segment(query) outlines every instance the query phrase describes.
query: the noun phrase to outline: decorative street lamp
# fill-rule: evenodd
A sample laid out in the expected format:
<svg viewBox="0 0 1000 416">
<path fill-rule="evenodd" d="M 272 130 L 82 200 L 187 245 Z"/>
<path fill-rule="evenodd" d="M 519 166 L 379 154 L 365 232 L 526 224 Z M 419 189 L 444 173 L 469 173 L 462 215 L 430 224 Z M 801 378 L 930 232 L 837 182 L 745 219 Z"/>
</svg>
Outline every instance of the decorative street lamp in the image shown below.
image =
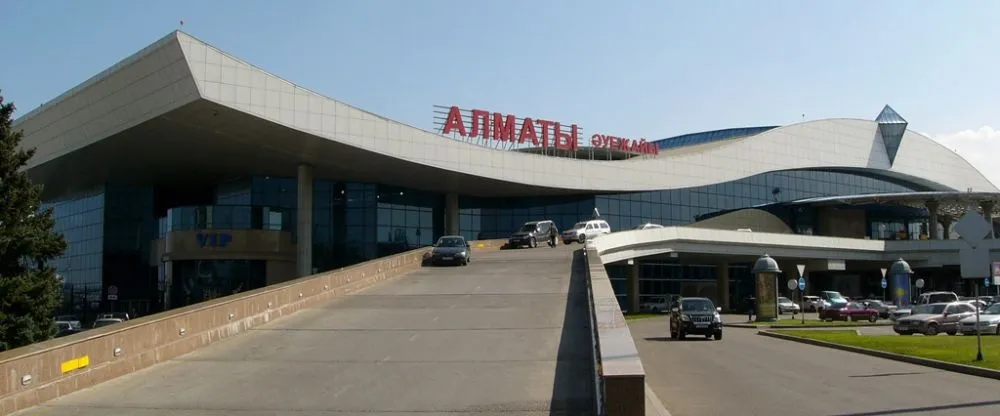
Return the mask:
<svg viewBox="0 0 1000 416">
<path fill-rule="evenodd" d="M 778 314 L 777 293 L 778 289 L 777 278 L 778 274 L 782 272 L 779 267 L 777 261 L 765 254 L 756 260 L 752 269 L 751 273 L 755 275 L 756 299 L 756 322 L 772 322 L 778 320 Z"/>
</svg>

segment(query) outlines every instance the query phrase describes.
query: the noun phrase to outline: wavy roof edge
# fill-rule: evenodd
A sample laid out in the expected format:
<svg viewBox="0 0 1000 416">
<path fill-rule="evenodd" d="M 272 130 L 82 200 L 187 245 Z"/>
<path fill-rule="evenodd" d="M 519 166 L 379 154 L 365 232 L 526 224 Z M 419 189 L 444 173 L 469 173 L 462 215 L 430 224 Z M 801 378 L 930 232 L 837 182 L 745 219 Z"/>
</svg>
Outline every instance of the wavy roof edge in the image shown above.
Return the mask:
<svg viewBox="0 0 1000 416">
<path fill-rule="evenodd" d="M 770 126 L 741 127 L 690 133 L 652 141 L 661 149 L 665 149 L 676 148 L 699 144 L 742 138 L 756 135 L 783 126 L 775 125 Z"/>
</svg>

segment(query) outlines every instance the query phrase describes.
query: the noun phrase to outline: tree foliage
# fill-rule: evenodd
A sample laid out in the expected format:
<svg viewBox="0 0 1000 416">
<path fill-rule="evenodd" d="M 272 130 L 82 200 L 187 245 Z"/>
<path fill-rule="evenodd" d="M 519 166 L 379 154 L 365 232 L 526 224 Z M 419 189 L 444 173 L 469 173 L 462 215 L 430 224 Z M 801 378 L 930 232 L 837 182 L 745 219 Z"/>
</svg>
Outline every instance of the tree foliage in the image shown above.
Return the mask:
<svg viewBox="0 0 1000 416">
<path fill-rule="evenodd" d="M 40 212 L 42 186 L 32 183 L 24 168 L 36 150 L 19 148 L 22 136 L 22 132 L 13 130 L 14 104 L 5 102 L 0 94 L 0 351 L 19 347 L 48 339 L 55 334 L 53 315 L 61 300 L 61 284 L 57 278 L 55 269 L 47 265 L 48 261 L 63 254 L 66 248 L 66 243 L 62 236 L 53 231 L 54 222 L 51 210 Z"/>
</svg>

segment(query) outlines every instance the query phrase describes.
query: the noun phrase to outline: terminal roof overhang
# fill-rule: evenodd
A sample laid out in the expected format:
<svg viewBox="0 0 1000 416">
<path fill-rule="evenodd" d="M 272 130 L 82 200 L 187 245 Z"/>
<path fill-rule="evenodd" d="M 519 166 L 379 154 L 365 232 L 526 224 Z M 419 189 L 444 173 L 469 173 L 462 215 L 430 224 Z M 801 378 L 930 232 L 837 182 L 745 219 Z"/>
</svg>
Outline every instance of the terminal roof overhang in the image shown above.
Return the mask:
<svg viewBox="0 0 1000 416">
<path fill-rule="evenodd" d="M 294 85 L 181 32 L 175 32 L 14 122 L 25 134 L 24 146 L 39 149 L 29 166 L 29 175 L 45 185 L 48 198 L 112 181 L 138 184 L 217 180 L 247 174 L 294 176 L 300 163 L 314 165 L 316 178 L 374 182 L 420 189 L 494 197 L 618 192 L 686 188 L 731 181 L 767 172 L 785 170 L 851 171 L 918 185 L 921 189 L 998 191 L 994 186 L 959 156 L 923 136 L 907 131 L 893 163 L 874 120 L 828 119 L 771 129 L 756 136 L 662 152 L 658 157 L 611 161 L 576 160 L 500 150 L 453 140 L 365 112 Z"/>
</svg>

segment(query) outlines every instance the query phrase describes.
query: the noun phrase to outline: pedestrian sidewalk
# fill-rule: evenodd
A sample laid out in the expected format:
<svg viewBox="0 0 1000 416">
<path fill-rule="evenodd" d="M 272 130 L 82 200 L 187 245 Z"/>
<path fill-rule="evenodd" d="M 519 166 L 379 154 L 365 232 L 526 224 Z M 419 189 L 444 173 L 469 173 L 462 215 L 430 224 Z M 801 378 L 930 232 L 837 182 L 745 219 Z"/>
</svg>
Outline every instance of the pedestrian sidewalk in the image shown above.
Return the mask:
<svg viewBox="0 0 1000 416">
<path fill-rule="evenodd" d="M 647 383 L 645 386 L 645 398 L 646 396 L 645 412 L 647 416 L 671 416 L 670 412 L 669 412 L 651 389 Z"/>
</svg>

